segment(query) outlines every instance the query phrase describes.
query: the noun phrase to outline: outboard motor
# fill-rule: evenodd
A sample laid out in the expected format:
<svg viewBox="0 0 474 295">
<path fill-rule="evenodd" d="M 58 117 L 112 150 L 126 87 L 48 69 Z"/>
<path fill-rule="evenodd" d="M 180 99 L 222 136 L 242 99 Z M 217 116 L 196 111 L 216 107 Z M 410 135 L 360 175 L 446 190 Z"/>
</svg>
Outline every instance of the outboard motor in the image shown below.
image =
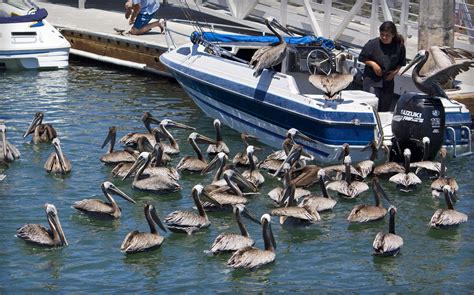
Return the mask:
<svg viewBox="0 0 474 295">
<path fill-rule="evenodd" d="M 392 161 L 403 162 L 403 152 L 406 147 L 412 151 L 411 162 L 422 161 L 424 152 L 423 141 L 423 137 L 428 137 L 430 140 L 428 155 L 428 160 L 434 159 L 438 151 L 441 147 L 444 141 L 445 119 L 445 111 L 440 99 L 436 97 L 411 92 L 403 94 L 399 99 L 395 107 L 392 122 L 392 132 L 394 136 L 390 157 Z"/>
</svg>

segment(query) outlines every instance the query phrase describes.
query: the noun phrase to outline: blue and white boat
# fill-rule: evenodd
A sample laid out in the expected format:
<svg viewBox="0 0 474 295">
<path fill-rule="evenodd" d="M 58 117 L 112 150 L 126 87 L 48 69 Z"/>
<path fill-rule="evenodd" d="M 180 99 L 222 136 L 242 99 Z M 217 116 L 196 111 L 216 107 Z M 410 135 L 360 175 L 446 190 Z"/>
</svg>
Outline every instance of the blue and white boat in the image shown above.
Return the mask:
<svg viewBox="0 0 474 295">
<path fill-rule="evenodd" d="M 279 149 L 288 129 L 295 128 L 313 139 L 317 143 L 301 141 L 305 149 L 313 155 L 317 161 L 324 163 L 333 163 L 338 161 L 342 144 L 350 143 L 353 162 L 369 158 L 370 150 L 364 148 L 373 140 L 390 145 L 392 136 L 391 125 L 393 112 L 377 112 L 378 99 L 375 95 L 359 90 L 342 90 L 339 100 L 329 101 L 324 98 L 322 92 L 308 82 L 309 73 L 314 73 L 311 63 L 314 57 L 320 58 L 326 54 L 331 54 L 330 42 L 310 36 L 304 39 L 286 39 L 291 48 L 278 71 L 264 70 L 260 77 L 254 77 L 248 63 L 254 51 L 263 45 L 256 37 L 243 38 L 230 35 L 219 36 L 215 34 L 208 35 L 195 34 L 191 37 L 194 42 L 180 46 L 160 56 L 160 60 L 167 68 L 193 100 L 208 116 L 219 119 L 228 126 L 240 132 L 246 132 L 256 136 L 263 142 Z M 458 102 L 442 99 L 446 114 L 446 124 L 456 132 L 456 145 L 466 145 L 470 134 L 471 118 L 468 109 Z M 355 73 L 360 73 L 362 65 L 348 52 L 338 52 L 334 62 L 337 70 Z M 454 137 L 446 132 L 446 145 Z M 265 39 L 265 45 L 273 42 Z M 467 132 L 462 126 L 468 126 Z"/>
</svg>

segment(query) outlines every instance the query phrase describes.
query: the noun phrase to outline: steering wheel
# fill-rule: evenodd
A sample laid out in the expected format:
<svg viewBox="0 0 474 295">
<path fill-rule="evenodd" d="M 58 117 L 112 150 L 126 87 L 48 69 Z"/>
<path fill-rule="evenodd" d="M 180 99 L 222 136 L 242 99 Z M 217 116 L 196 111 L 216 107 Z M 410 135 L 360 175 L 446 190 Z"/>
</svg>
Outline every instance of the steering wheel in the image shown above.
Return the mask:
<svg viewBox="0 0 474 295">
<path fill-rule="evenodd" d="M 322 48 L 318 48 L 309 52 L 307 56 L 307 67 L 310 74 L 323 74 L 328 75 L 332 72 L 334 65 L 334 61 L 331 55 L 327 51 Z"/>
<path fill-rule="evenodd" d="M 36 13 L 37 9 L 34 7 L 30 8 L 27 12 L 27 15 L 32 15 Z"/>
</svg>

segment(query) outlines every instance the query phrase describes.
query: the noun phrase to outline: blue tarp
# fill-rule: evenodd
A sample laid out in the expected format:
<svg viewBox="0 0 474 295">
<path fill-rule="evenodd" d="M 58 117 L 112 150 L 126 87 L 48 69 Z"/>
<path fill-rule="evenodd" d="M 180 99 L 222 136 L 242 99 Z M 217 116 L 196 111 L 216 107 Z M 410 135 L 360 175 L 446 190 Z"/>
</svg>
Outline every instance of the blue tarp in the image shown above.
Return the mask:
<svg viewBox="0 0 474 295">
<path fill-rule="evenodd" d="M 254 36 L 246 35 L 226 34 L 222 34 L 210 32 L 202 32 L 202 37 L 205 41 L 212 42 L 246 42 L 269 43 L 274 43 L 279 42 L 277 36 Z M 284 37 L 286 43 L 290 44 L 299 45 L 314 45 L 316 44 L 323 47 L 328 50 L 334 49 L 334 42 L 331 40 L 323 37 L 309 36 L 305 36 L 301 37 Z M 191 35 L 191 40 L 198 38 L 201 34 L 197 32 L 193 32 Z"/>
<path fill-rule="evenodd" d="M 46 10 L 47 9 L 41 8 L 37 10 L 36 10 L 34 14 L 25 15 L 19 16 L 4 17 L 0 17 L 0 23 L 16 23 L 29 22 L 40 21 L 47 17 L 48 14 Z"/>
</svg>

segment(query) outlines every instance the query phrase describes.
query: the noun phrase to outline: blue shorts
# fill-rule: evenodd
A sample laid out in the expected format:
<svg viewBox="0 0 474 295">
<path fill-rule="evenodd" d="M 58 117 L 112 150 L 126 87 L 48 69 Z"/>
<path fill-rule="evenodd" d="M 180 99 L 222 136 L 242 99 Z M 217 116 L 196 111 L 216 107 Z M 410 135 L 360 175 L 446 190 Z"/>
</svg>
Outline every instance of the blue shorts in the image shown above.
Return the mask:
<svg viewBox="0 0 474 295">
<path fill-rule="evenodd" d="M 133 27 L 137 29 L 141 29 L 142 28 L 149 23 L 156 13 L 156 12 L 152 14 L 143 13 L 139 13 L 136 18 L 134 23 Z"/>
</svg>

